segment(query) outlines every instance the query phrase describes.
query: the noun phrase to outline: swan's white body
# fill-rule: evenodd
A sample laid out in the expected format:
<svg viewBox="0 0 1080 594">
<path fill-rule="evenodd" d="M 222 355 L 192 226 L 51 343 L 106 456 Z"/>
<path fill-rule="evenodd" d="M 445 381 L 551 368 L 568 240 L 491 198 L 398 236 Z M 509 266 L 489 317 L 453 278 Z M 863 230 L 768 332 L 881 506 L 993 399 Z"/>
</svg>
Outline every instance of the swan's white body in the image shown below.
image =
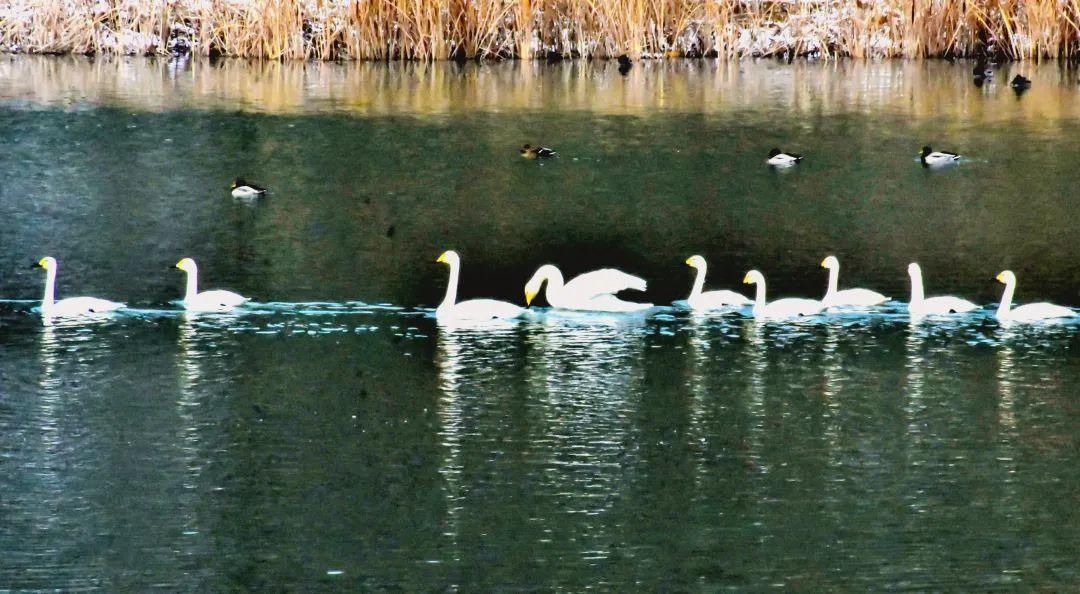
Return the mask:
<svg viewBox="0 0 1080 594">
<path fill-rule="evenodd" d="M 814 315 L 821 312 L 824 307 L 820 301 L 802 298 L 785 298 L 770 303 L 766 303 L 766 286 L 763 274 L 756 270 L 751 270 L 745 276 L 743 282 L 747 284 L 756 284 L 756 295 L 752 311 L 755 318 L 785 318 Z"/>
<path fill-rule="evenodd" d="M 613 269 L 603 269 L 581 274 L 565 284 L 561 271 L 551 264 L 540 267 L 525 286 L 525 295 L 527 304 L 531 304 L 545 282 L 547 283 L 545 296 L 552 308 L 586 311 L 607 312 L 633 312 L 651 308 L 654 304 L 623 301 L 614 294 L 624 290 L 646 291 L 647 284 L 644 279 Z"/>
<path fill-rule="evenodd" d="M 55 301 L 55 287 L 58 265 L 56 260 L 51 257 L 44 257 L 35 265 L 45 269 L 47 274 L 44 294 L 41 305 L 41 312 L 43 316 L 80 316 L 100 314 L 109 312 L 122 308 L 126 304 L 93 297 L 73 297 Z"/>
<path fill-rule="evenodd" d="M 702 291 L 707 271 L 707 264 L 703 256 L 695 255 L 686 260 L 686 264 L 696 269 L 696 277 L 687 301 L 691 309 L 701 311 L 724 309 L 749 305 L 754 302 L 738 292 L 727 290 Z"/>
<path fill-rule="evenodd" d="M 886 296 L 872 290 L 861 288 L 838 290 L 839 261 L 835 256 L 829 256 L 822 261 L 821 266 L 829 270 L 829 276 L 826 294 L 822 300 L 822 304 L 825 308 L 836 307 L 869 307 L 881 304 L 888 300 Z"/>
<path fill-rule="evenodd" d="M 924 292 L 923 280 L 920 266 L 916 263 L 911 263 L 908 268 L 911 284 L 911 297 L 908 307 L 910 316 L 917 317 L 932 315 L 944 315 L 970 312 L 977 308 L 976 304 L 968 300 L 953 296 L 938 296 L 926 298 Z"/>
<path fill-rule="evenodd" d="M 525 309 L 507 302 L 488 299 L 476 299 L 460 302 L 456 302 L 458 284 L 460 273 L 460 258 L 458 254 L 451 250 L 440 255 L 436 262 L 448 264 L 450 271 L 449 279 L 444 299 L 436 309 L 435 314 L 436 319 L 439 323 L 452 324 L 489 322 L 493 320 L 508 320 L 518 317 L 524 313 Z"/>
<path fill-rule="evenodd" d="M 1076 312 L 1069 308 L 1045 302 L 1027 304 L 1013 308 L 1011 306 L 1017 282 L 1015 274 L 1011 271 L 1007 270 L 1002 272 L 997 276 L 997 280 L 1006 286 L 995 318 L 1002 322 L 1029 322 L 1062 318 L 1076 317 Z"/>
<path fill-rule="evenodd" d="M 923 165 L 931 167 L 937 167 L 954 164 L 960 160 L 960 155 L 958 154 L 946 151 L 932 151 L 930 147 L 925 146 L 919 156 Z"/>
<path fill-rule="evenodd" d="M 234 292 L 223 290 L 215 290 L 198 292 L 197 287 L 198 267 L 192 258 L 184 258 L 177 263 L 175 267 L 186 272 L 187 278 L 185 295 L 181 302 L 185 309 L 189 311 L 201 311 L 205 312 L 218 311 L 228 311 L 246 303 L 249 299 Z"/>
</svg>

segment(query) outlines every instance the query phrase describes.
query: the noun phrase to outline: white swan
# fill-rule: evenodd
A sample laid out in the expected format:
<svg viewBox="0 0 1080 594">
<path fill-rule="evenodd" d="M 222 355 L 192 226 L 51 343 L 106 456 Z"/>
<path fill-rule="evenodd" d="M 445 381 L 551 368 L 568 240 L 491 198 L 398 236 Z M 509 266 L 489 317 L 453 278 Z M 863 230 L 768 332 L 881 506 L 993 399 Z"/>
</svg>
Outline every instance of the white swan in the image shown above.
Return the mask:
<svg viewBox="0 0 1080 594">
<path fill-rule="evenodd" d="M 58 264 L 54 257 L 44 257 L 33 266 L 46 269 L 47 275 L 45 289 L 41 307 L 42 316 L 77 316 L 99 314 L 113 311 L 126 306 L 125 304 L 92 297 L 73 297 L 55 301 L 55 286 Z"/>
<path fill-rule="evenodd" d="M 787 298 L 778 300 L 771 303 L 766 303 L 766 286 L 763 274 L 756 270 L 751 270 L 745 275 L 743 282 L 747 284 L 757 284 L 756 296 L 752 312 L 755 317 L 762 318 L 781 318 L 813 315 L 819 313 L 824 307 L 820 301 L 802 298 Z"/>
<path fill-rule="evenodd" d="M 829 276 L 826 294 L 822 300 L 822 304 L 825 308 L 844 306 L 867 307 L 883 303 L 889 299 L 880 293 L 867 289 L 859 288 L 838 290 L 839 261 L 836 257 L 830 255 L 821 262 L 821 266 L 829 270 Z"/>
<path fill-rule="evenodd" d="M 996 314 L 998 320 L 1004 322 L 1027 322 L 1059 318 L 1073 317 L 1077 314 L 1069 308 L 1045 302 L 1026 304 L 1012 309 L 1011 306 L 1017 282 L 1016 275 L 1012 271 L 1006 270 L 997 275 L 996 279 L 1005 285 L 1003 296 Z"/>
<path fill-rule="evenodd" d="M 920 266 L 915 262 L 908 265 L 908 272 L 911 282 L 911 298 L 908 306 L 909 314 L 913 317 L 932 315 L 942 315 L 969 312 L 977 308 L 976 304 L 968 300 L 953 296 L 937 296 L 928 298 L 924 297 L 923 279 Z"/>
<path fill-rule="evenodd" d="M 702 292 L 707 270 L 707 263 L 701 255 L 693 255 L 684 262 L 697 270 L 694 283 L 687 301 L 692 310 L 711 310 L 749 305 L 753 303 L 750 299 L 739 293 L 729 290 L 718 290 Z"/>
<path fill-rule="evenodd" d="M 183 258 L 174 267 L 185 272 L 187 276 L 186 289 L 182 304 L 187 311 L 228 311 L 250 300 L 234 292 L 223 290 L 215 290 L 198 292 L 197 287 L 198 267 L 192 258 Z"/>
<path fill-rule="evenodd" d="M 435 316 L 438 322 L 451 324 L 457 322 L 485 322 L 493 320 L 509 320 L 519 316 L 526 310 L 516 305 L 502 301 L 487 299 L 475 299 L 456 303 L 457 291 L 460 272 L 460 257 L 455 251 L 449 250 L 439 256 L 436 262 L 448 264 L 450 271 L 449 279 L 444 299 L 436 309 Z"/>
<path fill-rule="evenodd" d="M 527 305 L 536 297 L 546 280 L 546 298 L 552 308 L 604 312 L 633 312 L 651 308 L 654 304 L 623 301 L 614 295 L 621 291 L 630 289 L 644 292 L 648 286 L 644 279 L 613 269 L 603 269 L 581 274 L 565 284 L 561 271 L 553 265 L 548 264 L 540 267 L 525 285 L 525 296 Z"/>
</svg>

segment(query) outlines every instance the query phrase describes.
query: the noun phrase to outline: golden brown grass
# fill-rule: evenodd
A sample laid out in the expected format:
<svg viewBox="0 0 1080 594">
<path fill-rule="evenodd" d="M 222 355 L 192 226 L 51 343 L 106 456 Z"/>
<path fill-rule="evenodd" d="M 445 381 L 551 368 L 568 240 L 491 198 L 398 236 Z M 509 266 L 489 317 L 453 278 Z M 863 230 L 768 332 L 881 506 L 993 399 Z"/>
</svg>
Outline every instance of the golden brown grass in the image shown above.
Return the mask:
<svg viewBox="0 0 1080 594">
<path fill-rule="evenodd" d="M 725 58 L 776 55 L 852 56 L 857 58 L 995 55 L 1016 59 L 1075 57 L 1080 53 L 1080 0 L 101 0 L 7 0 L 0 8 L 0 43 L 5 50 L 41 53 L 87 53 L 168 54 L 179 39 L 194 53 L 277 59 L 315 59 L 434 60 L 481 57 L 580 57 L 716 55 Z"/>
</svg>

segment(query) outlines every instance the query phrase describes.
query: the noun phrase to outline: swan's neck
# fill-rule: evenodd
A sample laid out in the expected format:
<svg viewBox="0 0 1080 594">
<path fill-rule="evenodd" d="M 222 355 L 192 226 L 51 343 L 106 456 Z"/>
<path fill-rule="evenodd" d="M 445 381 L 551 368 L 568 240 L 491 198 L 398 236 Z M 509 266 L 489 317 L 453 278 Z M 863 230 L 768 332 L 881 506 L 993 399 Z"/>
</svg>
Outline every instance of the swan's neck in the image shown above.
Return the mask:
<svg viewBox="0 0 1080 594">
<path fill-rule="evenodd" d="M 910 273 L 911 287 L 911 299 L 910 297 L 909 307 L 920 305 L 924 300 L 924 289 L 921 274 L 916 272 Z"/>
<path fill-rule="evenodd" d="M 1007 317 L 1010 311 L 1015 289 L 1015 282 L 1010 282 L 1006 284 L 999 307 L 996 314 L 1000 318 Z"/>
<path fill-rule="evenodd" d="M 55 268 L 51 268 L 46 271 L 47 275 L 44 294 L 41 306 L 43 312 L 50 310 L 54 304 L 55 300 L 55 287 L 56 275 L 57 273 Z"/>
<path fill-rule="evenodd" d="M 835 267 L 829 267 L 829 275 L 826 298 L 833 296 L 838 290 L 838 269 Z"/>
<path fill-rule="evenodd" d="M 459 278 L 459 266 L 456 262 L 449 263 L 450 271 L 446 292 L 443 300 L 438 309 L 451 307 L 456 303 L 457 289 Z"/>
<path fill-rule="evenodd" d="M 184 299 L 186 301 L 191 300 L 197 296 L 197 280 L 198 272 L 197 268 L 194 268 L 186 272 L 187 276 L 186 281 L 186 287 Z"/>
<path fill-rule="evenodd" d="M 706 274 L 706 268 L 704 265 L 696 269 L 696 275 L 688 300 L 698 297 L 702 292 Z"/>
<path fill-rule="evenodd" d="M 564 278 L 560 270 L 552 265 L 547 271 L 545 277 L 547 281 L 545 297 L 551 305 L 553 295 L 557 301 L 559 299 L 564 288 Z"/>
<path fill-rule="evenodd" d="M 758 312 L 764 309 L 766 305 L 766 288 L 764 279 L 756 281 L 756 290 L 755 303 L 753 307 L 753 312 Z"/>
</svg>

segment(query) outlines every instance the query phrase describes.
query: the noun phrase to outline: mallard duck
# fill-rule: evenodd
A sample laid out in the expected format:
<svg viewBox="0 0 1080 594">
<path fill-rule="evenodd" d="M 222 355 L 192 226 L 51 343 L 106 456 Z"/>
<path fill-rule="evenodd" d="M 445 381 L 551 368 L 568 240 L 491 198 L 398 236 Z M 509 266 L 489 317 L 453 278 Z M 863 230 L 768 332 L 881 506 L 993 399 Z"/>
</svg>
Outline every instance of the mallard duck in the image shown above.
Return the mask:
<svg viewBox="0 0 1080 594">
<path fill-rule="evenodd" d="M 234 198 L 251 198 L 266 195 L 267 189 L 254 184 L 248 183 L 242 178 L 237 177 L 234 181 L 231 187 L 231 193 Z"/>
<path fill-rule="evenodd" d="M 931 167 L 946 165 L 957 162 L 960 158 L 960 154 L 946 151 L 935 151 L 929 146 L 924 146 L 919 154 L 921 162 L 924 166 Z"/>
<path fill-rule="evenodd" d="M 527 159 L 546 158 L 553 157 L 557 155 L 556 151 L 545 147 L 533 147 L 529 144 L 525 144 L 519 151 L 522 157 Z"/>
<path fill-rule="evenodd" d="M 791 153 L 785 153 L 778 148 L 774 148 L 770 150 L 767 161 L 768 164 L 775 167 L 788 167 L 794 165 L 803 159 L 802 155 Z"/>
</svg>

